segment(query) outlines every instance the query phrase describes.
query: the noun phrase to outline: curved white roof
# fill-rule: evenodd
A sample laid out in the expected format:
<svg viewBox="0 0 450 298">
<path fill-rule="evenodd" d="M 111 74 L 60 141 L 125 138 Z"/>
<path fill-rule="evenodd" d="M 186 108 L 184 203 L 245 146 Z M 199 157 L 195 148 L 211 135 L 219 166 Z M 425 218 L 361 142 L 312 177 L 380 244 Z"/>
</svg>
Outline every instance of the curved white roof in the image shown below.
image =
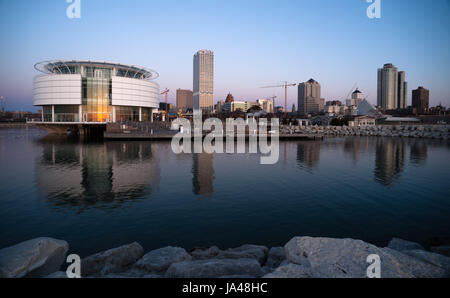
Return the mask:
<svg viewBox="0 0 450 298">
<path fill-rule="evenodd" d="M 35 64 L 35 69 L 43 73 L 48 74 L 71 74 L 72 70 L 69 66 L 93 66 L 112 69 L 115 68 L 124 71 L 126 77 L 130 77 L 138 79 L 149 80 L 153 80 L 158 78 L 159 76 L 158 72 L 150 69 L 132 65 L 128 65 L 117 63 L 101 61 L 81 60 L 53 60 L 49 61 L 45 61 L 41 62 Z"/>
</svg>

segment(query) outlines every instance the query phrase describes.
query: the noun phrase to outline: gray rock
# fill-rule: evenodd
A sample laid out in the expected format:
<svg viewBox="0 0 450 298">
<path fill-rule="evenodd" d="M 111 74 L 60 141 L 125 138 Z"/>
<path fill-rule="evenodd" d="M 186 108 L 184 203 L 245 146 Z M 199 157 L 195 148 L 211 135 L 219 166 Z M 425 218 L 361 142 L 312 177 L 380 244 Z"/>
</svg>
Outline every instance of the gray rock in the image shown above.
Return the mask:
<svg viewBox="0 0 450 298">
<path fill-rule="evenodd" d="M 136 264 L 136 267 L 143 269 L 149 272 L 162 272 L 166 270 L 174 263 L 191 260 L 193 258 L 188 254 L 185 249 L 177 247 L 167 247 L 151 251 L 143 256 Z"/>
<path fill-rule="evenodd" d="M 450 257 L 450 246 L 435 246 L 430 248 L 431 252 L 432 252 Z"/>
<path fill-rule="evenodd" d="M 220 251 L 216 258 L 219 259 L 242 259 L 246 258 L 255 259 L 262 265 L 266 262 L 267 258 L 268 248 L 264 246 L 252 245 L 244 245 L 239 247 L 229 249 L 224 251 Z"/>
<path fill-rule="evenodd" d="M 262 270 L 258 261 L 254 259 L 211 259 L 207 260 L 200 260 L 179 262 L 171 265 L 167 271 L 165 277 L 168 278 L 217 278 L 222 276 L 241 275 L 247 275 L 257 277 L 262 276 Z"/>
<path fill-rule="evenodd" d="M 68 278 L 66 272 L 58 271 L 59 272 L 55 272 L 49 275 L 44 277 L 44 278 L 55 279 L 61 279 Z"/>
<path fill-rule="evenodd" d="M 125 279 L 132 278 L 132 277 L 125 275 L 119 274 L 115 274 L 111 273 L 113 274 L 102 275 L 104 276 L 100 276 L 97 278 L 113 279 Z"/>
<path fill-rule="evenodd" d="M 247 275 L 225 275 L 227 276 L 222 276 L 218 278 L 229 279 L 252 279 L 256 278 L 255 276 Z"/>
<path fill-rule="evenodd" d="M 65 255 L 70 247 L 66 241 L 49 238 L 38 238 L 32 240 L 26 241 L 10 247 L 1 249 L 0 252 L 0 278 L 12 278 L 31 277 L 35 278 L 44 277 L 59 270 L 65 259 Z"/>
<path fill-rule="evenodd" d="M 155 278 L 163 278 L 163 276 L 158 274 L 146 274 L 148 275 L 144 275 L 142 278 L 154 279 Z"/>
<path fill-rule="evenodd" d="M 274 247 L 269 250 L 268 257 L 267 261 L 265 265 L 272 268 L 279 267 L 282 262 L 286 259 L 286 255 L 284 247 Z"/>
<path fill-rule="evenodd" d="M 381 277 L 386 278 L 440 277 L 446 276 L 445 270 L 417 259 L 388 248 L 379 248 L 375 246 L 364 242 L 360 240 L 346 239 L 317 238 L 305 237 L 296 237 L 286 244 L 285 248 L 288 262 L 311 268 L 315 277 L 332 278 L 341 278 L 345 277 L 356 278 L 365 278 L 367 275 L 367 269 L 369 265 L 366 261 L 368 256 L 372 254 L 377 254 L 381 260 Z"/>
<path fill-rule="evenodd" d="M 132 268 L 122 272 L 118 273 L 117 273 L 97 274 L 92 276 L 88 276 L 85 278 L 91 278 L 89 277 L 98 278 L 142 278 L 147 275 L 149 275 L 147 271 L 132 267 Z"/>
<path fill-rule="evenodd" d="M 212 246 L 212 247 L 205 249 L 198 248 L 193 250 L 191 253 L 191 257 L 192 256 L 194 260 L 200 260 L 213 258 L 217 256 L 219 254 L 220 250 L 217 246 Z"/>
<path fill-rule="evenodd" d="M 310 278 L 314 277 L 313 270 L 309 267 L 307 267 L 295 264 L 289 264 L 287 265 L 278 267 L 275 271 L 264 276 L 263 278 Z"/>
<path fill-rule="evenodd" d="M 422 250 L 409 250 L 407 251 L 403 251 L 402 253 L 421 260 L 428 263 L 439 267 L 445 269 L 449 274 L 450 272 L 450 257 Z"/>
<path fill-rule="evenodd" d="M 139 243 L 134 242 L 134 243 L 112 249 L 89 256 L 81 260 L 81 276 L 84 277 L 96 275 L 104 276 L 106 275 L 124 272 L 128 269 L 139 259 L 143 256 L 144 250 Z"/>
<path fill-rule="evenodd" d="M 398 251 L 411 250 L 424 250 L 424 248 L 419 244 L 418 243 L 405 240 L 398 238 L 394 238 L 389 242 L 388 247 L 390 248 Z"/>
<path fill-rule="evenodd" d="M 442 278 L 449 277 L 445 269 L 439 267 L 423 261 L 417 258 L 407 255 L 403 252 L 399 252 L 399 251 L 388 248 L 383 248 L 384 251 L 388 253 L 395 258 L 398 263 L 402 266 L 403 270 L 407 271 L 416 278 Z M 382 264 L 382 277 L 384 277 L 383 274 L 384 267 Z"/>
</svg>

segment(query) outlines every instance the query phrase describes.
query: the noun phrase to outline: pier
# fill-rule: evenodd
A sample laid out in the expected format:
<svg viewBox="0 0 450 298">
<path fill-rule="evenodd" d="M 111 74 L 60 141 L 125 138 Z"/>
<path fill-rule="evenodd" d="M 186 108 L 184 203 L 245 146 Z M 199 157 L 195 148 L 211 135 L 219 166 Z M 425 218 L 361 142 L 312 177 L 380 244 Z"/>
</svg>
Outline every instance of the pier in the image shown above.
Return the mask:
<svg viewBox="0 0 450 298">
<path fill-rule="evenodd" d="M 147 123 L 145 122 L 137 123 L 129 122 L 131 123 L 115 124 L 107 124 L 105 133 L 104 134 L 104 139 L 109 139 L 113 140 L 117 139 L 124 140 L 157 140 L 161 141 L 166 140 L 171 140 L 180 131 L 176 130 L 170 130 L 170 123 L 160 122 Z M 297 133 L 293 131 L 286 133 L 282 130 L 279 135 L 280 140 L 323 140 L 323 135 L 315 134 L 314 135 Z M 243 137 L 248 140 L 250 136 L 247 130 L 246 136 L 235 135 L 234 138 Z M 201 134 L 203 138 L 212 132 L 209 131 L 205 131 Z M 271 139 L 271 134 L 268 132 L 267 138 Z M 226 133 L 222 134 L 222 137 L 227 137 Z M 194 139 L 194 135 L 192 132 L 191 138 Z"/>
</svg>

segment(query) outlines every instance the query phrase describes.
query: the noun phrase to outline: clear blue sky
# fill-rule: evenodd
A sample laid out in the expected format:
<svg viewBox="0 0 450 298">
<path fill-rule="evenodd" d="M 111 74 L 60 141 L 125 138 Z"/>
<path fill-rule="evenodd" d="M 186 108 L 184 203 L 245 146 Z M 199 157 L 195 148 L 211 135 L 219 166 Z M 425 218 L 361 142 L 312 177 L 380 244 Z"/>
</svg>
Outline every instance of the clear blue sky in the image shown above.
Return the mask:
<svg viewBox="0 0 450 298">
<path fill-rule="evenodd" d="M 450 0 L 421 1 L 417 0 L 381 0 L 382 19 L 376 20 L 366 17 L 367 0 L 238 0 L 201 0 L 158 0 L 82 0 L 82 17 L 78 21 L 66 18 L 66 0 L 0 0 L 1 49 L 0 66 L 0 95 L 7 96 L 7 109 L 32 109 L 32 79 L 37 73 L 33 67 L 36 62 L 51 59 L 87 59 L 113 61 L 144 66 L 157 70 L 161 76 L 158 80 L 162 88 L 172 89 L 168 100 L 175 103 L 175 89 L 180 88 L 192 89 L 192 56 L 198 49 L 209 49 L 215 51 L 215 101 L 225 98 L 227 92 L 232 92 L 236 100 L 250 100 L 277 95 L 280 105 L 284 98 L 282 89 L 260 89 L 261 86 L 279 84 L 286 80 L 297 83 L 313 78 L 321 83 L 323 97 L 327 100 L 344 100 L 355 82 L 374 104 L 376 99 L 377 69 L 388 61 L 405 71 L 409 85 L 408 100 L 410 104 L 412 90 L 420 85 L 430 89 L 431 105 L 450 105 Z M 297 89 L 290 88 L 289 107 L 297 101 Z"/>
</svg>

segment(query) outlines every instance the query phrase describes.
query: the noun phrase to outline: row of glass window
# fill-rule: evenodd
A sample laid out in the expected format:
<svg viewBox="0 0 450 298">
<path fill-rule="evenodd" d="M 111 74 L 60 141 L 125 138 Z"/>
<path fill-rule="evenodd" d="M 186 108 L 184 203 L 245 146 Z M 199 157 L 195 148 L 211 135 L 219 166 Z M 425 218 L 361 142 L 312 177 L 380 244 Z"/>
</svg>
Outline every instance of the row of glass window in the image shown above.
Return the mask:
<svg viewBox="0 0 450 298">
<path fill-rule="evenodd" d="M 112 106 L 98 106 L 88 105 L 86 106 L 82 106 L 82 117 L 84 122 L 109 122 L 113 120 L 112 115 Z M 55 122 L 80 122 L 79 106 L 75 105 L 54 105 Z M 126 122 L 128 121 L 139 122 L 139 107 L 116 106 L 116 122 Z M 52 106 L 43 106 L 43 114 L 45 122 L 52 122 Z M 142 121 L 151 121 L 151 109 L 143 107 L 141 111 Z"/>
<path fill-rule="evenodd" d="M 105 68 L 90 66 L 84 66 L 82 76 L 84 78 L 110 79 L 113 74 L 113 69 L 109 68 Z M 68 66 L 62 65 L 57 67 L 53 68 L 53 73 L 60 74 L 81 74 L 81 66 Z M 115 75 L 119 77 L 135 78 L 139 79 L 143 79 L 143 73 L 136 71 L 132 71 L 125 69 L 117 69 L 116 73 Z"/>
</svg>

